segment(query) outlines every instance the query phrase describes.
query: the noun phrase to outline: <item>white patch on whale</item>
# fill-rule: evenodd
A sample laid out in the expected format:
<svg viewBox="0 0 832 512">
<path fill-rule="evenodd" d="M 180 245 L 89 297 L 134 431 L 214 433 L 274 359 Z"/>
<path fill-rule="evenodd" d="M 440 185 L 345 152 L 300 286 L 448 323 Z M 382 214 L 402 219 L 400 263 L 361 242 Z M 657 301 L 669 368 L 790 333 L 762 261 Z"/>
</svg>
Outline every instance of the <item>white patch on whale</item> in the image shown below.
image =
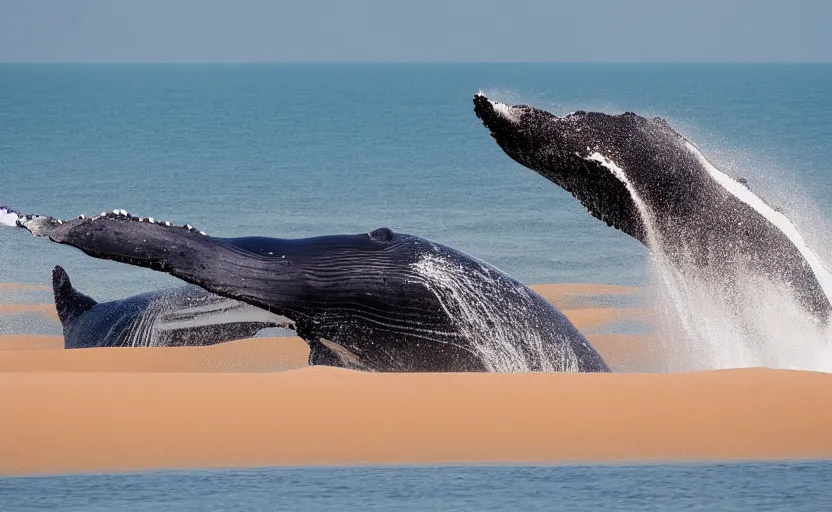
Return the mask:
<svg viewBox="0 0 832 512">
<path fill-rule="evenodd" d="M 516 110 L 519 110 L 503 103 L 492 103 L 494 110 L 500 115 L 513 123 L 518 123 L 520 119 L 521 113 Z"/>
<path fill-rule="evenodd" d="M 598 163 L 609 171 L 617 179 L 625 185 L 644 222 L 647 237 L 648 247 L 656 262 L 656 266 L 662 280 L 666 285 L 667 290 L 672 296 L 673 303 L 677 305 L 685 303 L 684 299 L 677 293 L 678 287 L 672 284 L 680 281 L 678 277 L 673 275 L 673 268 L 661 260 L 662 256 L 653 251 L 660 251 L 660 242 L 653 227 L 653 220 L 652 211 L 641 198 L 627 177 L 626 172 L 613 161 L 596 151 L 584 159 Z M 679 318 L 685 331 L 689 333 L 695 332 L 695 328 L 689 320 L 688 316 L 680 314 Z"/>
<path fill-rule="evenodd" d="M 512 107 L 506 104 L 498 102 L 493 102 L 487 99 L 487 100 L 492 106 L 496 113 L 513 123 L 518 123 L 522 114 L 519 110 Z M 480 97 L 485 97 L 480 91 L 476 95 Z"/>
<path fill-rule="evenodd" d="M 586 159 L 592 161 L 599 163 L 608 170 L 620 181 L 625 184 L 625 185 L 635 200 L 639 203 L 638 206 L 640 207 L 644 205 L 640 198 L 637 195 L 634 189 L 628 179 L 625 172 L 615 163 L 597 151 L 589 155 Z"/>
<path fill-rule="evenodd" d="M 830 371 L 832 360 L 832 347 L 828 343 L 831 331 L 815 324 L 783 285 L 746 269 L 737 269 L 741 277 L 735 286 L 735 298 L 727 297 L 717 282 L 720 278 L 694 266 L 679 268 L 668 260 L 662 250 L 662 242 L 654 229 L 653 214 L 631 185 L 624 170 L 600 153 L 595 152 L 584 159 L 599 163 L 626 186 L 644 222 L 648 245 L 661 286 L 659 299 L 669 299 L 669 303 L 659 301 L 658 309 L 671 308 L 656 327 L 671 330 L 658 336 L 670 351 L 665 362 L 668 370 L 683 371 L 725 368 L 766 366 L 809 370 Z M 770 217 L 759 210 L 782 217 L 802 241 L 795 227 L 781 214 L 770 207 L 741 184 L 714 169 L 728 185 L 720 184 L 744 196 L 743 201 L 771 221 Z M 672 323 L 667 323 L 670 318 L 678 320 L 682 333 Z"/>
<path fill-rule="evenodd" d="M 782 213 L 775 210 L 745 186 L 719 170 L 709 162 L 706 158 L 692 143 L 685 141 L 685 146 L 698 160 L 716 182 L 732 195 L 756 211 L 784 234 L 798 250 L 809 265 L 830 303 L 832 303 L 832 275 L 824 266 L 820 260 L 808 246 L 794 224 Z"/>
<path fill-rule="evenodd" d="M 163 331 L 198 328 L 212 325 L 238 323 L 262 323 L 273 324 L 282 328 L 294 329 L 295 325 L 292 320 L 284 316 L 275 314 L 261 308 L 230 299 L 224 299 L 192 307 L 174 310 L 162 315 L 161 320 L 157 322 L 158 330 Z"/>
<path fill-rule="evenodd" d="M 579 372 L 577 357 L 568 339 L 563 335 L 559 343 L 548 342 L 541 334 L 542 326 L 537 324 L 539 320 L 532 312 L 535 307 L 527 289 L 521 285 L 507 286 L 488 265 L 481 265 L 479 271 L 474 272 L 452 260 L 433 253 L 426 253 L 410 266 L 421 277 L 420 282 L 436 296 L 446 315 L 453 320 L 460 333 L 470 340 L 472 347 L 490 372 L 531 372 L 536 366 L 546 372 Z M 511 311 L 511 318 L 506 318 L 506 311 Z"/>
<path fill-rule="evenodd" d="M 263 323 L 285 328 L 294 329 L 294 323 L 290 319 L 238 301 L 217 296 L 207 296 L 201 299 L 193 300 L 194 306 L 182 307 L 183 299 L 174 294 L 166 299 L 157 300 L 150 303 L 145 311 L 135 320 L 126 336 L 127 345 L 135 347 L 150 347 L 163 345 L 169 333 L 182 330 L 197 330 L 208 327 L 239 323 Z M 112 335 L 112 329 L 104 338 Z"/>
</svg>

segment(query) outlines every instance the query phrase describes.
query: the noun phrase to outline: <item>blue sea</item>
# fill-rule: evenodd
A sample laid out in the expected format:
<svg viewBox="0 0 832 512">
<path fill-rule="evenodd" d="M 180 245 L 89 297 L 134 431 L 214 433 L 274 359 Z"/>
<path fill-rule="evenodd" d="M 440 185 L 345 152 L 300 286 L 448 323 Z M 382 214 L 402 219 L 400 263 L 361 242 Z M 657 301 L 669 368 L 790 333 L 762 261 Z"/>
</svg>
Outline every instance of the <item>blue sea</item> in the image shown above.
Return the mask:
<svg viewBox="0 0 832 512">
<path fill-rule="evenodd" d="M 480 90 L 503 102 L 535 104 L 561 115 L 576 110 L 631 111 L 663 118 L 697 144 L 720 169 L 747 180 L 754 191 L 788 214 L 819 253 L 832 254 L 832 65 L 678 65 L 405 64 L 399 65 L 0 65 L 0 203 L 27 212 L 69 217 L 119 208 L 179 224 L 190 223 L 213 235 L 299 237 L 338 233 L 361 233 L 383 226 L 442 242 L 484 259 L 526 283 L 583 282 L 641 285 L 650 280 L 649 253 L 643 246 L 591 217 L 569 194 L 505 156 L 473 113 L 472 96 Z M 390 509 L 705 510 L 832 510 L 832 462 L 657 466 L 274 469 L 61 476 L 0 479 L 0 510 L 385 510 Z M 31 237 L 21 230 L 0 229 L 0 283 L 49 284 L 52 266 L 64 265 L 76 286 L 101 301 L 177 284 L 170 276 L 86 257 L 79 251 Z M 0 318 L 0 333 L 59 333 L 59 326 L 33 316 Z M 0 303 L 51 302 L 51 291 L 2 290 Z"/>
<path fill-rule="evenodd" d="M 297 237 L 334 233 L 362 233 L 383 225 L 445 243 L 484 259 L 524 282 L 589 282 L 643 284 L 648 278 L 648 252 L 642 245 L 593 218 L 568 193 L 506 157 L 473 113 L 472 96 L 481 89 L 497 100 L 535 104 L 561 114 L 576 110 L 631 111 L 663 117 L 695 142 L 726 172 L 746 178 L 754 190 L 789 213 L 809 239 L 832 248 L 826 219 L 831 218 L 832 159 L 832 65 L 675 65 L 405 64 L 399 65 L 0 65 L 0 202 L 26 212 L 68 217 L 121 208 L 140 215 L 194 225 L 212 235 L 259 235 Z M 96 298 L 111 299 L 178 283 L 172 278 L 149 271 L 92 259 L 71 248 L 51 245 L 14 230 L 0 230 L 0 282 L 49 284 L 52 265 L 62 264 L 80 287 Z M 6 294 L 5 302 L 31 298 Z"/>
<path fill-rule="evenodd" d="M 832 462 L 782 463 L 784 462 L 698 465 L 523 467 L 377 467 L 253 469 L 226 471 L 168 471 L 106 475 L 73 475 L 0 479 L 0 509 L 12 511 L 125 511 L 170 510 L 204 512 L 294 510 L 381 511 L 392 510 L 535 510 L 585 512 L 602 510 L 637 511 L 765 512 L 769 511 L 816 512 L 832 510 Z"/>
</svg>

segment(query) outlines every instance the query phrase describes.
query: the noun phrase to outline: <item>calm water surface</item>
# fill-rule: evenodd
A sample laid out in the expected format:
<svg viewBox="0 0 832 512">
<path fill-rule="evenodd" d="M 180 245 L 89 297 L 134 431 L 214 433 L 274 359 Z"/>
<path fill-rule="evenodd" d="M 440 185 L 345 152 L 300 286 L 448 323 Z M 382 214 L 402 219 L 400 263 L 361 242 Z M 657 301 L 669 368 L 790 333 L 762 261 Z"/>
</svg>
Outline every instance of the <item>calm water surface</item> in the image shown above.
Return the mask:
<svg viewBox="0 0 832 512">
<path fill-rule="evenodd" d="M 817 512 L 832 509 L 832 462 L 693 465 L 546 467 L 438 467 L 358 468 L 253 469 L 243 470 L 159 472 L 107 475 L 82 475 L 0 479 L 0 509 L 12 511 L 146 511 L 165 510 L 192 511 L 341 510 L 345 511 L 420 510 L 546 510 L 578 512 L 604 510 L 630 511 Z"/>
</svg>

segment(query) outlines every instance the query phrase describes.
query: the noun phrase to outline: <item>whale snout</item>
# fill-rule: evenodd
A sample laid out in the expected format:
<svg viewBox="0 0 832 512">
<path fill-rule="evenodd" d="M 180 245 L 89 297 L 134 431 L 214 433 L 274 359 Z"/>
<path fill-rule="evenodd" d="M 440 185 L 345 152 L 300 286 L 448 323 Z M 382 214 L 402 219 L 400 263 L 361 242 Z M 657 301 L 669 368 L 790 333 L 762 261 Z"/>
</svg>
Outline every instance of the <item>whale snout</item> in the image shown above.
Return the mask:
<svg viewBox="0 0 832 512">
<path fill-rule="evenodd" d="M 560 145 L 561 136 L 556 129 L 556 123 L 551 122 L 559 119 L 552 115 L 540 115 L 543 112 L 526 105 L 508 105 L 503 103 L 490 101 L 483 93 L 477 93 L 474 97 L 474 109 L 477 116 L 483 123 L 497 143 L 509 156 L 523 165 L 534 168 L 536 160 L 541 157 L 540 152 L 542 147 L 538 142 L 545 137 L 551 144 L 543 148 L 548 152 Z"/>
<path fill-rule="evenodd" d="M 522 105 L 511 106 L 500 102 L 493 102 L 481 93 L 477 93 L 474 97 L 474 107 L 475 113 L 483 122 L 485 126 L 491 130 L 493 136 L 502 131 L 506 131 L 521 122 L 522 117 L 531 109 L 528 106 Z"/>
</svg>

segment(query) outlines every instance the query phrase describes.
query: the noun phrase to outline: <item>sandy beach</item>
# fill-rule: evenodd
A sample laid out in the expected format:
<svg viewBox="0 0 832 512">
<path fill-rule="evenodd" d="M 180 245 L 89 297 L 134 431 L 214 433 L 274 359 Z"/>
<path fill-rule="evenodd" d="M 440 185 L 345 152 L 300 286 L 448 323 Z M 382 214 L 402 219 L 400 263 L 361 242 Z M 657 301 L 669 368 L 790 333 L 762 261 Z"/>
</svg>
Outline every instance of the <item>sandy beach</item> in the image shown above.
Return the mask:
<svg viewBox="0 0 832 512">
<path fill-rule="evenodd" d="M 591 307 L 592 297 L 604 296 L 599 305 L 619 296 L 643 294 L 643 290 L 601 285 L 545 285 L 534 288 L 562 308 L 620 374 L 373 374 L 329 368 L 306 368 L 307 346 L 298 338 L 255 338 L 209 347 L 63 350 L 61 336 L 0 335 L 0 474 L 8 475 L 171 468 L 191 468 L 287 465 L 630 462 L 832 458 L 832 375 L 823 373 L 753 369 L 674 374 L 636 373 L 654 367 L 662 357 L 661 346 L 654 337 L 608 333 L 603 327 L 617 321 L 649 322 L 653 312 L 643 307 Z M 46 304 L 15 305 L 0 312 L 7 315 L 35 312 L 50 316 Z"/>
</svg>

